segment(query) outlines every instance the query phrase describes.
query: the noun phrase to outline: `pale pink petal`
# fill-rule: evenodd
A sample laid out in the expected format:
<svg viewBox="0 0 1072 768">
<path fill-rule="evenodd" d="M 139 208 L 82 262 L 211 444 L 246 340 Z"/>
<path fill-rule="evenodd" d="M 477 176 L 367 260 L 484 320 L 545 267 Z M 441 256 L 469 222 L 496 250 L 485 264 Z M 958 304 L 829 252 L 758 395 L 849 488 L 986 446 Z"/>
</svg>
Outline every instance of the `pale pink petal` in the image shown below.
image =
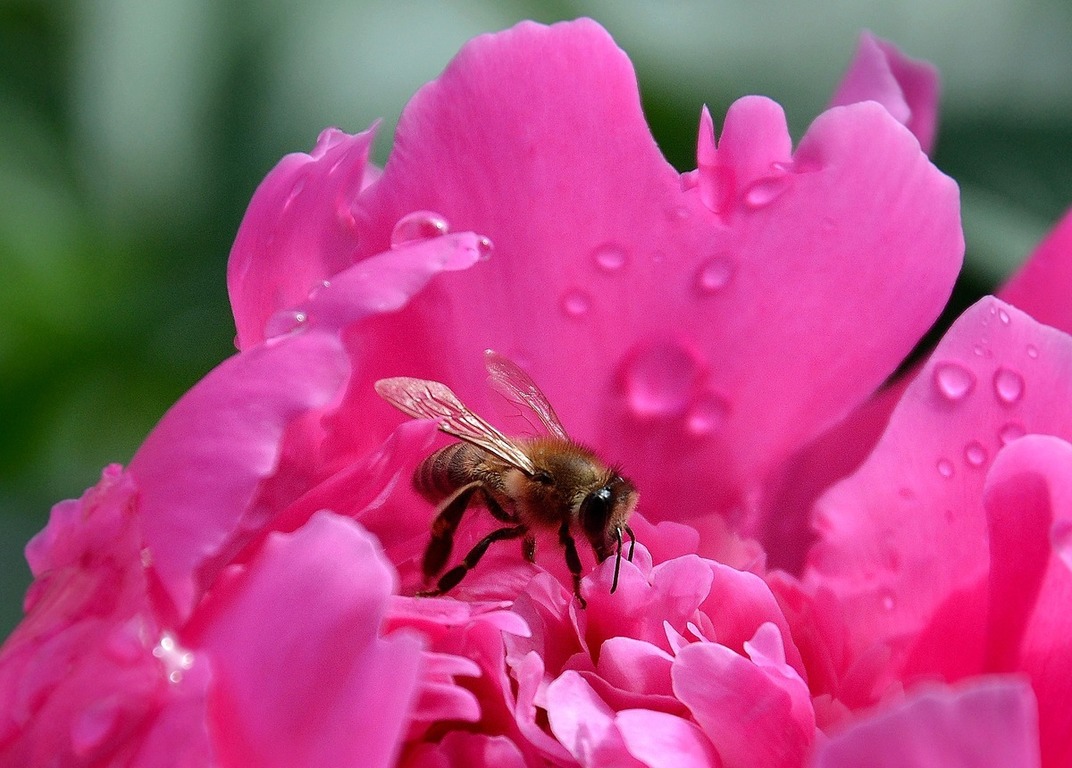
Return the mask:
<svg viewBox="0 0 1072 768">
<path fill-rule="evenodd" d="M 831 100 L 831 106 L 838 106 L 869 100 L 880 102 L 892 116 L 911 130 L 926 153 L 931 151 L 936 133 L 939 93 L 939 81 L 937 69 L 928 62 L 906 57 L 896 46 L 865 31 L 861 35 L 854 58 Z"/>
<path fill-rule="evenodd" d="M 572 753 L 554 737 L 546 733 L 536 719 L 545 715 L 538 710 L 536 700 L 544 680 L 544 667 L 540 656 L 534 652 L 529 652 L 514 669 L 517 685 L 516 709 L 514 713 L 518 729 L 529 744 L 536 751 L 547 761 L 555 765 L 572 765 Z"/>
<path fill-rule="evenodd" d="M 566 671 L 549 685 L 547 691 L 548 720 L 552 732 L 583 768 L 600 768 L 605 765 L 626 768 L 641 766 L 627 751 L 622 735 L 615 722 L 615 714 L 598 696 L 577 672 Z"/>
<path fill-rule="evenodd" d="M 933 768 L 1037 768 L 1040 764 L 1035 706 L 1029 685 L 1011 678 L 982 678 L 955 688 L 934 688 L 914 695 L 898 705 L 881 710 L 833 737 L 819 748 L 811 765 L 815 768 Z"/>
<path fill-rule="evenodd" d="M 618 711 L 615 720 L 629 753 L 650 768 L 719 768 L 722 764 L 717 753 L 699 728 L 688 720 L 666 713 L 637 709 Z"/>
<path fill-rule="evenodd" d="M 1026 312 L 1040 322 L 1072 333 L 1072 302 L 1069 297 L 1072 286 L 1072 210 L 1070 210 L 1034 251 L 1025 263 L 997 293 L 1000 298 Z"/>
<path fill-rule="evenodd" d="M 1043 764 L 1060 766 L 1072 764 L 1072 646 L 1068 641 L 1072 634 L 1072 574 L 1053 545 L 1068 545 L 1052 533 L 1072 530 L 1072 445 L 1055 437 L 1028 436 L 1007 446 L 997 457 L 987 479 L 984 502 L 989 520 L 991 560 L 987 666 L 991 671 L 1017 671 L 1029 674 L 1038 703 Z"/>
<path fill-rule="evenodd" d="M 439 279 L 408 306 L 350 339 L 373 377 L 405 374 L 444 381 L 475 411 L 490 414 L 480 359 L 488 346 L 518 360 L 546 391 L 571 434 L 604 449 L 643 487 L 642 510 L 651 521 L 697 518 L 734 505 L 780 461 L 865 398 L 888 376 L 938 314 L 959 267 L 962 247 L 955 185 L 931 165 L 912 136 L 876 104 L 835 108 L 816 121 L 793 156 L 780 109 L 765 99 L 743 99 L 727 114 L 717 154 L 726 206 L 712 212 L 661 156 L 642 117 L 633 68 L 605 31 L 589 20 L 546 27 L 530 24 L 470 42 L 440 78 L 420 91 L 403 115 L 384 175 L 363 193 L 356 208 L 362 257 L 386 248 L 395 224 L 414 211 L 438 211 L 454 229 L 479 231 L 496 243 L 488 264 Z M 376 413 L 372 389 L 352 393 L 354 413 Z M 685 491 L 677 476 L 692 478 Z"/>
<path fill-rule="evenodd" d="M 986 298 L 969 309 L 951 328 L 904 395 L 876 449 L 856 473 L 829 491 L 818 502 L 816 524 L 821 540 L 813 550 L 807 580 L 834 592 L 843 602 L 853 647 L 858 653 L 877 643 L 888 644 L 898 656 L 906 652 L 943 603 L 961 613 L 960 619 L 946 624 L 957 635 L 945 637 L 949 661 L 965 657 L 981 636 L 979 601 L 967 599 L 988 568 L 986 521 L 981 502 L 986 472 L 1001 445 L 1029 433 L 1045 433 L 1072 438 L 1072 411 L 1068 407 L 1068 383 L 1072 378 L 1072 339 L 996 299 Z"/>
<path fill-rule="evenodd" d="M 293 534 L 272 534 L 247 569 L 217 587 L 195 617 L 192 640 L 210 660 L 213 671 L 212 702 L 220 755 L 227 764 L 274 766 L 357 764 L 368 766 L 393 765 L 417 683 L 420 644 L 413 635 L 396 634 L 386 640 L 378 635 L 394 576 L 373 539 L 352 520 L 322 512 Z"/>
<path fill-rule="evenodd" d="M 248 207 L 231 252 L 228 268 L 228 287 L 238 333 L 235 343 L 243 350 L 263 340 L 266 322 L 274 314 L 304 301 L 311 289 L 353 263 L 358 240 L 349 206 L 362 187 L 368 168 L 368 155 L 373 136 L 372 130 L 350 136 L 336 129 L 323 130 L 311 154 L 293 153 L 283 158 L 258 187 Z"/>
<path fill-rule="evenodd" d="M 614 637 L 604 642 L 599 650 L 596 672 L 609 684 L 626 691 L 671 696 L 671 671 L 673 656 L 666 651 L 650 643 L 628 637 Z"/>
<path fill-rule="evenodd" d="M 171 408 L 137 451 L 128 468 L 140 488 L 139 506 L 143 516 L 145 542 L 155 570 L 181 618 L 186 617 L 203 590 L 226 561 L 276 510 L 255 504 L 259 493 L 279 470 L 284 437 L 289 424 L 308 410 L 324 407 L 336 394 L 346 374 L 346 362 L 338 338 L 326 333 L 307 333 L 290 336 L 232 357 L 213 370 Z M 295 496 L 304 488 L 282 488 Z"/>
<path fill-rule="evenodd" d="M 672 672 L 675 691 L 718 752 L 726 768 L 760 768 L 799 765 L 808 751 L 815 735 L 815 725 L 807 687 L 791 668 L 783 663 L 756 663 L 718 644 L 701 642 L 692 644 L 679 651 Z M 778 635 L 768 633 L 767 642 Z"/>
</svg>

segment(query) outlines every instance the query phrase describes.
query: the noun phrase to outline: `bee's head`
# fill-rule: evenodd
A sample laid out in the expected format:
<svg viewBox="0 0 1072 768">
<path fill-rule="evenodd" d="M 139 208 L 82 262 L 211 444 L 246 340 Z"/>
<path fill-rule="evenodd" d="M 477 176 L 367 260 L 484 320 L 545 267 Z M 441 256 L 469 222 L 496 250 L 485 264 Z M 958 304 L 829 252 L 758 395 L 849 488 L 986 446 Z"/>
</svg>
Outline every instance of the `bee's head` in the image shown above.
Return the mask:
<svg viewBox="0 0 1072 768">
<path fill-rule="evenodd" d="M 628 558 L 632 560 L 635 539 L 627 523 L 637 503 L 639 493 L 629 480 L 614 471 L 607 481 L 588 494 L 582 502 L 579 512 L 579 522 L 600 563 L 612 554 L 612 550 L 616 550 L 617 559 L 612 592 L 616 589 L 621 556 L 623 530 L 629 535 L 632 542 Z"/>
</svg>

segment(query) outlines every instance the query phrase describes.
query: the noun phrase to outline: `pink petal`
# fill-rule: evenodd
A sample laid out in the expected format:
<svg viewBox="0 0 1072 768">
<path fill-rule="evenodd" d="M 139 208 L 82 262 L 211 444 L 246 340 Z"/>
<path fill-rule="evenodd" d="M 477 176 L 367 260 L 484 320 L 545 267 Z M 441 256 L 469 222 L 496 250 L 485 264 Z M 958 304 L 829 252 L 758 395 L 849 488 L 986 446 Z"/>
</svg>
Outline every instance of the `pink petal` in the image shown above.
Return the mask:
<svg viewBox="0 0 1072 768">
<path fill-rule="evenodd" d="M 615 723 L 614 713 L 598 696 L 578 673 L 566 671 L 549 685 L 547 691 L 548 720 L 552 732 L 578 762 L 586 768 L 595 768 L 599 766 L 620 766 L 624 768 L 641 765 L 630 756 L 620 731 Z"/>
<path fill-rule="evenodd" d="M 622 690 L 663 695 L 672 695 L 670 674 L 673 658 L 669 653 L 650 643 L 628 637 L 614 637 L 604 642 L 599 650 L 596 671 L 604 680 Z"/>
<path fill-rule="evenodd" d="M 450 768 L 454 766 L 466 766 L 466 768 L 525 768 L 526 764 L 523 756 L 515 744 L 505 737 L 458 731 L 451 731 L 437 744 L 422 745 L 417 753 L 402 762 L 403 768 Z"/>
<path fill-rule="evenodd" d="M 672 672 L 675 691 L 717 750 L 726 768 L 799 765 L 810 748 L 815 732 L 814 718 L 806 685 L 791 668 L 776 659 L 757 654 L 758 663 L 715 643 L 695 643 L 680 650 Z M 766 630 L 756 639 L 762 644 L 777 642 L 777 633 Z"/>
<path fill-rule="evenodd" d="M 194 641 L 211 660 L 214 677 L 212 700 L 220 754 L 228 764 L 289 766 L 360 764 L 366 766 L 393 765 L 415 690 L 420 645 L 413 635 L 377 636 L 394 579 L 374 540 L 351 520 L 327 512 L 316 515 L 296 533 L 271 535 L 246 571 L 215 589 L 208 603 L 201 608 L 192 631 Z"/>
<path fill-rule="evenodd" d="M 311 289 L 353 263 L 357 244 L 350 205 L 361 189 L 368 170 L 368 155 L 374 133 L 369 131 L 351 136 L 332 128 L 320 134 L 312 154 L 296 153 L 284 157 L 258 187 L 243 219 L 228 264 L 228 287 L 238 332 L 237 345 L 243 350 L 263 340 L 266 322 L 274 314 L 304 301 Z"/>
<path fill-rule="evenodd" d="M 819 748 L 812 764 L 815 768 L 848 768 L 853 765 L 874 768 L 907 768 L 937 766 L 945 768 L 1034 768 L 1040 765 L 1035 708 L 1030 688 L 1016 679 L 981 678 L 971 683 L 953 688 L 935 688 L 916 694 L 894 707 L 882 710 L 834 736 Z"/>
<path fill-rule="evenodd" d="M 1070 210 L 1035 250 L 1026 262 L 999 291 L 998 297 L 1026 312 L 1040 322 L 1072 333 L 1072 304 L 1069 300 L 1069 288 L 1072 284 L 1072 210 Z"/>
<path fill-rule="evenodd" d="M 722 763 L 710 742 L 699 728 L 687 720 L 666 713 L 637 709 L 618 711 L 615 720 L 629 753 L 650 768 L 689 768 L 693 766 L 704 768 L 720 768 Z"/>
<path fill-rule="evenodd" d="M 853 61 L 831 100 L 831 107 L 872 100 L 883 105 L 897 121 L 909 128 L 916 137 L 925 152 L 931 152 L 936 132 L 939 92 L 938 70 L 928 62 L 907 57 L 894 45 L 865 31 L 861 35 Z"/>
<path fill-rule="evenodd" d="M 874 452 L 855 474 L 829 491 L 818 503 L 816 523 L 822 541 L 813 549 L 807 580 L 834 592 L 842 600 L 854 650 L 860 652 L 876 643 L 889 644 L 896 654 L 904 654 L 943 603 L 963 615 L 947 624 L 957 637 L 945 636 L 946 655 L 952 665 L 979 641 L 982 615 L 967 598 L 988 568 L 985 518 L 981 502 L 986 469 L 1002 445 L 1028 432 L 1072 436 L 1072 415 L 1067 406 L 1068 381 L 1072 380 L 1072 339 L 991 297 L 970 308 L 952 327 L 903 396 Z"/>
<path fill-rule="evenodd" d="M 279 470 L 284 437 L 289 424 L 308 410 L 326 406 L 344 379 L 347 367 L 337 338 L 323 332 L 292 335 L 230 358 L 207 375 L 170 409 L 134 456 L 128 469 L 139 485 L 145 539 L 155 570 L 180 616 L 186 617 L 202 590 L 249 536 L 279 507 L 264 509 L 255 503 L 260 490 Z M 276 490 L 298 495 L 300 487 Z"/>
<path fill-rule="evenodd" d="M 1055 437 L 1030 435 L 1009 445 L 999 453 L 987 478 L 984 501 L 989 521 L 991 560 L 987 666 L 991 671 L 1016 671 L 1028 673 L 1037 698 L 1043 760 L 1046 765 L 1068 765 L 1072 760 L 1072 652 L 1068 639 L 1072 634 L 1072 574 L 1055 547 L 1068 546 L 1059 534 L 1072 529 L 1072 445 Z"/>
<path fill-rule="evenodd" d="M 652 520 L 688 520 L 734 504 L 778 462 L 866 397 L 894 368 L 936 316 L 959 268 L 962 247 L 955 185 L 930 165 L 914 138 L 879 106 L 864 104 L 834 109 L 816 121 L 793 158 L 780 109 L 764 99 L 742 99 L 727 116 L 718 153 L 727 208 L 712 212 L 661 157 L 641 114 L 633 69 L 606 32 L 585 20 L 545 28 L 530 23 L 470 42 L 438 80 L 423 88 L 406 109 L 384 175 L 363 194 L 356 212 L 362 256 L 385 248 L 396 223 L 415 210 L 437 211 L 456 229 L 478 230 L 496 242 L 495 254 L 486 266 L 440 279 L 406 308 L 352 339 L 373 376 L 410 375 L 445 381 L 474 411 L 490 413 L 479 354 L 488 346 L 518 360 L 545 390 L 572 433 L 621 461 L 643 490 L 642 510 Z M 376 413 L 375 394 L 354 392 L 353 412 Z M 692 477 L 686 496 L 676 477 Z"/>
</svg>

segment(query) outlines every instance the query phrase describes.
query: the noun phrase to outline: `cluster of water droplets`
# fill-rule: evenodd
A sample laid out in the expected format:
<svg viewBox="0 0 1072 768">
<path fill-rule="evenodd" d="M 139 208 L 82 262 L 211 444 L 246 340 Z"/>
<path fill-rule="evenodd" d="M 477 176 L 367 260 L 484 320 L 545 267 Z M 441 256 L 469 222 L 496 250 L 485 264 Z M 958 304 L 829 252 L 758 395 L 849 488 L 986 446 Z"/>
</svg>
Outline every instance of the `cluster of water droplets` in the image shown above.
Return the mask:
<svg viewBox="0 0 1072 768">
<path fill-rule="evenodd" d="M 948 360 L 936 363 L 932 370 L 932 384 L 939 397 L 950 404 L 958 407 L 970 399 L 980 385 L 977 375 L 969 366 L 959 361 Z M 1023 400 L 1026 390 L 1025 378 L 1020 371 L 1009 365 L 999 365 L 982 388 L 1003 411 L 1013 411 Z M 970 440 L 962 447 L 962 459 L 970 469 L 979 469 L 986 466 L 992 455 L 986 446 L 995 439 L 998 448 L 1024 436 L 1026 432 L 1025 426 L 1010 413 L 1010 417 L 1002 422 L 991 439 L 980 437 Z M 956 465 L 951 458 L 942 456 L 936 462 L 936 470 L 941 477 L 949 479 L 956 475 Z M 973 355 L 979 358 L 991 359 L 994 355 L 985 342 L 973 345 Z M 992 310 L 1002 325 L 1010 325 L 1011 319 L 1004 309 Z M 1039 349 L 1033 345 L 1027 345 L 1023 351 L 1031 361 L 1039 358 Z"/>
</svg>

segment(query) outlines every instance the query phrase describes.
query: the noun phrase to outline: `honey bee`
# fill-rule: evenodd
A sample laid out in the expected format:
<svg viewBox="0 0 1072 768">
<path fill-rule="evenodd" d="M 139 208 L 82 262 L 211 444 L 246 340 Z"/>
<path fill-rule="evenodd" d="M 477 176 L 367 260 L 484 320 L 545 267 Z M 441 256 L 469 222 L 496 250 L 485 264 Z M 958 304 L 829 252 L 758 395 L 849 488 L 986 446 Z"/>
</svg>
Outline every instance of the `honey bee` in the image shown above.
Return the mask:
<svg viewBox="0 0 1072 768">
<path fill-rule="evenodd" d="M 452 589 L 476 566 L 492 543 L 521 538 L 523 558 L 534 564 L 536 549 L 535 530 L 557 531 L 572 578 L 573 591 L 583 609 L 587 605 L 580 593 L 581 563 L 574 538 L 575 531 L 587 539 L 600 563 L 617 550 L 611 593 L 617 589 L 625 531 L 631 540 L 628 558 L 631 562 L 636 541 L 628 522 L 638 500 L 637 488 L 615 468 L 604 463 L 594 452 L 570 439 L 544 394 L 524 371 L 505 357 L 487 349 L 484 360 L 493 387 L 534 414 L 549 434 L 530 438 L 510 438 L 468 409 L 449 388 L 439 382 L 407 377 L 384 378 L 374 383 L 377 393 L 396 408 L 415 418 L 438 420 L 440 430 L 461 440 L 434 452 L 417 467 L 412 480 L 417 491 L 438 507 L 421 565 L 426 583 L 442 572 L 450 556 L 455 533 L 466 509 L 475 502 L 484 505 L 495 519 L 506 524 L 480 539 L 459 564 L 442 574 L 433 587 L 417 594 L 424 596 L 437 596 Z"/>
</svg>

